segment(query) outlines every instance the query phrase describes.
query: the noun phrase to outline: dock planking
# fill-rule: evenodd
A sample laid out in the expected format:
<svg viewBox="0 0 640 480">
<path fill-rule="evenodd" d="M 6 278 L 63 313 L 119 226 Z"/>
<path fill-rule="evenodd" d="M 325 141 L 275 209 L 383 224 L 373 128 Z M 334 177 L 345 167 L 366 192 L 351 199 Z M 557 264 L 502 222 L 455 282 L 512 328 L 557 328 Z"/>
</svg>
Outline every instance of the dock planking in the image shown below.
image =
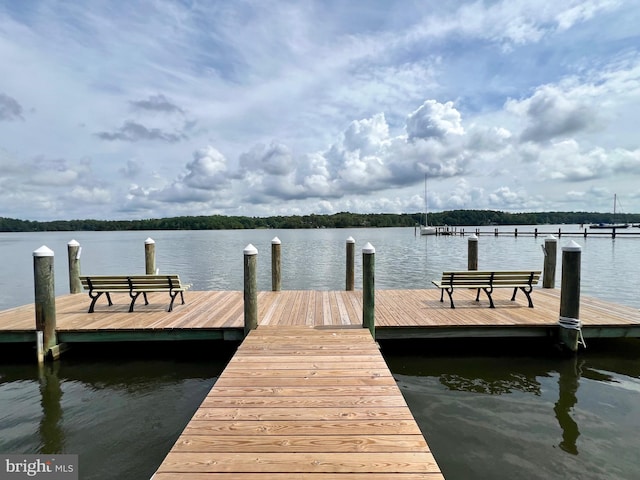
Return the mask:
<svg viewBox="0 0 640 480">
<path fill-rule="evenodd" d="M 444 478 L 405 401 L 368 330 L 303 326 L 260 326 L 248 335 L 153 477 L 154 480 L 215 478 L 270 479 L 351 479 L 364 478 L 423 479 L 438 480 Z"/>
<path fill-rule="evenodd" d="M 98 304 L 94 313 L 87 313 L 89 300 L 86 294 L 63 295 L 56 298 L 58 339 L 63 342 L 74 342 L 222 339 L 240 341 L 243 337 L 243 293 L 239 291 L 191 291 L 186 293 L 186 305 L 177 305 L 173 312 L 166 312 L 166 298 L 162 295 L 149 295 L 150 305 L 138 305 L 135 312 L 128 313 L 128 294 L 113 294 L 114 305 Z M 439 289 L 418 290 L 376 290 L 375 306 L 376 339 L 405 338 L 548 336 L 556 329 L 559 315 L 560 291 L 555 289 L 534 289 L 532 295 L 536 307 L 531 309 L 521 297 L 510 302 L 510 292 L 497 290 L 494 294 L 495 309 L 489 309 L 485 298 L 476 303 L 473 291 L 457 291 L 456 309 L 450 309 L 448 302 L 440 302 Z M 260 325 L 283 326 L 360 326 L 362 322 L 362 291 L 263 291 L 258 293 L 258 316 Z M 640 310 L 589 297 L 581 296 L 580 314 L 585 338 L 640 336 Z M 0 342 L 32 342 L 35 334 L 35 316 L 33 304 L 0 311 Z"/>
</svg>

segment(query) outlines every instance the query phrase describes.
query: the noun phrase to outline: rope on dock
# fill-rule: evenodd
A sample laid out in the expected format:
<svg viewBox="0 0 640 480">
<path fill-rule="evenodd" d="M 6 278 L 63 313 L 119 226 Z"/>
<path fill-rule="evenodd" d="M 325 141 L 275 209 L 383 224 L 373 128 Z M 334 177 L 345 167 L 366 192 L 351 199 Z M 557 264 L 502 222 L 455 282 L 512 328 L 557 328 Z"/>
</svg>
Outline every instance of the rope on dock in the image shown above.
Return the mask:
<svg viewBox="0 0 640 480">
<path fill-rule="evenodd" d="M 582 325 L 580 319 L 572 318 L 568 317 L 560 316 L 558 321 L 558 325 L 563 328 L 574 330 L 578 330 L 580 338 L 579 342 L 586 348 L 586 343 L 583 337 L 581 327 Z"/>
</svg>

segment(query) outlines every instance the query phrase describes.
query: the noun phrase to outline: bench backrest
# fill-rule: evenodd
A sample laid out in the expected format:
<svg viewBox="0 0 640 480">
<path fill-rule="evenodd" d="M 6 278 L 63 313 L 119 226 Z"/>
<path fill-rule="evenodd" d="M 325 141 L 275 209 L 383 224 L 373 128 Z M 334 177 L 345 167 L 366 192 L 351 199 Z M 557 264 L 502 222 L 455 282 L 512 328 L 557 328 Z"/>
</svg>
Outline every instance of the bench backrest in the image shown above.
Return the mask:
<svg viewBox="0 0 640 480">
<path fill-rule="evenodd" d="M 492 285 L 498 287 L 502 285 L 508 286 L 517 285 L 537 285 L 542 271 L 450 271 L 442 273 L 442 284 L 453 285 Z"/>
<path fill-rule="evenodd" d="M 131 284 L 135 289 L 172 288 L 182 288 L 179 275 L 173 274 L 170 275 L 89 275 L 81 275 L 80 280 L 85 290 L 95 289 L 104 290 L 110 289 L 115 290 L 129 290 Z"/>
</svg>

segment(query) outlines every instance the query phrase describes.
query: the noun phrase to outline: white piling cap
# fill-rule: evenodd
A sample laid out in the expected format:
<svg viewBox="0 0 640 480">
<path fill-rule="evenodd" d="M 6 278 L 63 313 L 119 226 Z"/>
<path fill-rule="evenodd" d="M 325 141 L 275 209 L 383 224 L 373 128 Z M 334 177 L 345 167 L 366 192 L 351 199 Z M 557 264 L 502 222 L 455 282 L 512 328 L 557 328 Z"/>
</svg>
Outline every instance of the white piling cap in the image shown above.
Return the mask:
<svg viewBox="0 0 640 480">
<path fill-rule="evenodd" d="M 150 244 L 155 244 L 155 242 L 152 238 L 148 237 L 145 241 L 145 245 Z"/>
<path fill-rule="evenodd" d="M 71 239 L 73 240 L 69 241 L 67 245 L 70 247 L 76 247 L 80 246 L 79 241 L 78 243 L 75 239 Z"/>
<path fill-rule="evenodd" d="M 475 233 L 473 234 L 472 235 L 468 237 L 468 241 L 478 241 L 478 237 Z"/>
<path fill-rule="evenodd" d="M 39 248 L 33 252 L 33 257 L 52 257 L 54 256 L 54 252 L 50 249 L 44 245 Z"/>
<path fill-rule="evenodd" d="M 355 239 L 351 236 L 350 236 L 346 239 L 346 243 L 353 244 L 355 243 Z"/>
<path fill-rule="evenodd" d="M 281 240 L 276 236 L 271 241 L 272 245 L 279 245 L 281 244 Z"/>
<path fill-rule="evenodd" d="M 553 235 L 551 234 L 545 238 L 545 241 L 548 241 L 557 242 L 557 238 Z"/>
<path fill-rule="evenodd" d="M 251 244 L 248 244 L 243 251 L 243 254 L 246 255 L 257 255 L 258 253 L 258 251 L 256 247 Z"/>
<path fill-rule="evenodd" d="M 375 249 L 371 243 L 367 242 L 364 246 L 362 250 L 362 253 L 367 254 L 375 254 Z"/>
<path fill-rule="evenodd" d="M 563 252 L 565 251 L 572 252 L 570 251 L 576 252 L 580 252 L 582 248 L 579 244 L 572 240 L 571 240 L 562 248 Z"/>
</svg>

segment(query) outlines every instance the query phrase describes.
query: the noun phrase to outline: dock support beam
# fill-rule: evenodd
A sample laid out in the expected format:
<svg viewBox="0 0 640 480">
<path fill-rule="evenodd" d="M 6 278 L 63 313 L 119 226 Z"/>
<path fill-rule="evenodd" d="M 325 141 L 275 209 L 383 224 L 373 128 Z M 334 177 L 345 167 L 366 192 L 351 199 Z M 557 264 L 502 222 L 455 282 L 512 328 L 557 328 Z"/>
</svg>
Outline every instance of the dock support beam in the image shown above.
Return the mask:
<svg viewBox="0 0 640 480">
<path fill-rule="evenodd" d="M 271 252 L 272 274 L 272 291 L 281 291 L 281 241 L 277 236 L 272 239 L 271 244 Z"/>
<path fill-rule="evenodd" d="M 471 235 L 468 239 L 468 270 L 473 271 L 478 270 L 478 237 L 475 235 Z"/>
<path fill-rule="evenodd" d="M 250 331 L 257 328 L 257 313 L 258 309 L 257 300 L 257 258 L 258 250 L 252 244 L 248 244 L 243 251 L 244 257 L 244 335 L 247 336 Z"/>
<path fill-rule="evenodd" d="M 152 238 L 147 238 L 144 243 L 145 243 L 145 274 L 150 275 L 156 274 L 156 269 L 155 246 L 155 242 Z"/>
<path fill-rule="evenodd" d="M 353 291 L 355 283 L 355 239 L 351 236 L 346 239 L 346 291 Z"/>
<path fill-rule="evenodd" d="M 542 288 L 555 288 L 556 267 L 557 259 L 557 240 L 553 235 L 549 235 L 546 239 L 543 247 L 544 255 L 543 281 Z"/>
<path fill-rule="evenodd" d="M 561 287 L 559 329 L 559 339 L 562 344 L 572 352 L 577 352 L 580 339 L 584 345 L 582 338 L 581 327 L 581 323 L 579 319 L 580 299 L 581 265 L 581 247 L 575 241 L 571 241 L 562 248 L 562 272 Z"/>
<path fill-rule="evenodd" d="M 54 252 L 44 245 L 33 252 L 34 264 L 34 282 L 35 304 L 36 330 L 38 361 L 40 364 L 44 363 L 45 356 L 57 345 L 56 330 L 56 316 L 55 293 L 54 270 Z"/>
<path fill-rule="evenodd" d="M 363 328 L 368 328 L 373 338 L 375 339 L 375 253 L 375 248 L 368 242 L 363 248 L 362 252 L 363 258 Z"/>
<path fill-rule="evenodd" d="M 82 292 L 82 285 L 79 277 L 81 272 L 80 263 L 81 248 L 79 243 L 73 239 L 67 244 L 68 250 L 69 280 L 70 294 L 77 294 Z"/>
</svg>

